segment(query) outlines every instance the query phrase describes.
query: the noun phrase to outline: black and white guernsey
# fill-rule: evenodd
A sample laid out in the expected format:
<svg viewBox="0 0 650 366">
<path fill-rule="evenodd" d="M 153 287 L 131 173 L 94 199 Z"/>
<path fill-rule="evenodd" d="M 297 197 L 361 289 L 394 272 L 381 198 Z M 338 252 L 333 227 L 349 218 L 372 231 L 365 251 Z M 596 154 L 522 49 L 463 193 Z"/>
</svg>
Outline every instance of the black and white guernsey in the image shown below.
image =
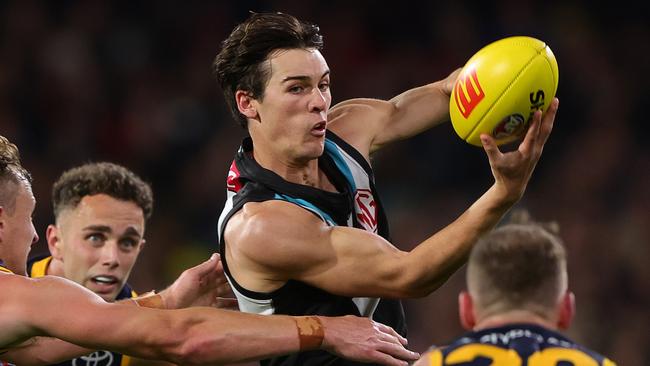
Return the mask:
<svg viewBox="0 0 650 366">
<path fill-rule="evenodd" d="M 302 282 L 290 279 L 283 287 L 268 293 L 255 292 L 244 288 L 232 278 L 225 255 L 226 248 L 223 235 L 228 220 L 248 202 L 261 202 L 269 200 L 281 200 L 295 204 L 314 214 L 328 225 L 354 227 L 373 232 L 389 240 L 389 233 L 387 220 L 375 188 L 373 172 L 369 164 L 358 151 L 329 130 L 326 136 L 324 153 L 318 160 L 319 166 L 338 191 L 330 192 L 304 185 L 288 182 L 273 172 L 263 168 L 252 158 L 253 145 L 249 137 L 244 140 L 230 168 L 227 181 L 227 201 L 219 219 L 218 229 L 220 253 L 226 275 L 238 300 L 240 311 L 259 314 L 314 315 L 336 316 L 349 315 L 367 316 L 392 327 L 406 337 L 406 326 L 402 304 L 397 300 L 366 298 L 353 298 L 335 295 Z M 355 362 L 344 360 L 323 351 L 312 351 L 262 361 L 261 365 L 303 365 L 307 366 L 326 365 L 362 365 Z"/>
</svg>

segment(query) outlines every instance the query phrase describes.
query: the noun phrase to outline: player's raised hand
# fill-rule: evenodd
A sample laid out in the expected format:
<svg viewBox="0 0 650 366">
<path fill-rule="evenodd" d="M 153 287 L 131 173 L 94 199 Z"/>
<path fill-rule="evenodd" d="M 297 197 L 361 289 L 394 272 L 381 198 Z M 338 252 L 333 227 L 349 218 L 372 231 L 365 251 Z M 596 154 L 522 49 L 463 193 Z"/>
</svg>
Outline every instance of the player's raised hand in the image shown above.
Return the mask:
<svg viewBox="0 0 650 366">
<path fill-rule="evenodd" d="M 558 99 L 554 98 L 545 114 L 540 111 L 535 112 L 530 126 L 523 140 L 517 150 L 505 153 L 501 152 L 492 137 L 486 134 L 481 134 L 481 141 L 490 163 L 496 186 L 504 196 L 507 202 L 514 203 L 522 196 L 533 171 L 541 155 L 544 146 L 552 130 L 559 103 Z"/>
<path fill-rule="evenodd" d="M 219 254 L 215 253 L 206 261 L 194 267 L 185 270 L 172 285 L 161 293 L 166 308 L 171 309 L 176 309 L 194 306 L 211 306 L 223 308 L 234 308 L 237 304 L 231 289 L 226 279 L 223 269 Z"/>
<path fill-rule="evenodd" d="M 344 317 L 321 317 L 324 329 L 324 335 L 323 344 L 325 349 L 342 357 L 356 361 L 378 363 L 391 366 L 407 366 L 409 361 L 418 360 L 419 354 L 406 349 L 407 340 L 401 336 L 390 327 L 364 317 L 346 316 Z"/>
</svg>

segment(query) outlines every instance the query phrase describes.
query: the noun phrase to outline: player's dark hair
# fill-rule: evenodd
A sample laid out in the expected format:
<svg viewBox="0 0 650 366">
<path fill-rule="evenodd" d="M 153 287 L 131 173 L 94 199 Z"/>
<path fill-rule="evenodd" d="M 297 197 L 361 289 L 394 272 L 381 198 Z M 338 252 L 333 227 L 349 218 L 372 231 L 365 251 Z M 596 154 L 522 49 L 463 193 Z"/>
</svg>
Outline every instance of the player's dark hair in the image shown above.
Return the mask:
<svg viewBox="0 0 650 366">
<path fill-rule="evenodd" d="M 16 194 L 19 181 L 25 181 L 31 184 L 31 177 L 28 171 L 22 167 L 20 160 L 20 156 L 18 147 L 3 136 L 0 135 L 0 206 L 4 207 L 10 214 L 15 207 Z"/>
<path fill-rule="evenodd" d="M 259 100 L 263 100 L 265 87 L 270 77 L 270 68 L 264 62 L 273 51 L 284 49 L 323 49 L 323 40 L 318 26 L 305 22 L 285 13 L 276 12 L 274 13 L 252 13 L 248 19 L 234 28 L 231 34 L 222 42 L 221 49 L 214 61 L 213 66 L 214 73 L 220 85 L 229 108 L 233 116 L 243 128 L 247 128 L 247 120 L 238 110 L 235 99 L 235 93 L 239 90 L 246 91 L 252 97 Z"/>
<path fill-rule="evenodd" d="M 90 163 L 69 170 L 63 173 L 53 186 L 52 197 L 55 218 L 58 218 L 60 213 L 67 208 L 75 208 L 84 197 L 99 194 L 105 194 L 115 199 L 132 202 L 142 209 L 145 219 L 149 218 L 153 210 L 153 195 L 150 185 L 146 183 L 134 173 L 125 167 L 116 164 L 106 162 Z"/>
</svg>

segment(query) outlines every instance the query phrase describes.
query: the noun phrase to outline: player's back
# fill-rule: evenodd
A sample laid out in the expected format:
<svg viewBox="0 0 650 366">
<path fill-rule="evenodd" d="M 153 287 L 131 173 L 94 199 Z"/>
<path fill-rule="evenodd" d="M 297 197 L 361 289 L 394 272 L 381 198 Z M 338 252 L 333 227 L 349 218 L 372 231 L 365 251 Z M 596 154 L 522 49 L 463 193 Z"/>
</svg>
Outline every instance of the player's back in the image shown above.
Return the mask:
<svg viewBox="0 0 650 366">
<path fill-rule="evenodd" d="M 447 347 L 434 349 L 425 356 L 428 360 L 424 365 L 437 366 L 457 365 L 470 366 L 553 366 L 560 365 L 583 366 L 616 366 L 613 362 L 598 354 L 575 343 L 558 333 L 539 326 L 527 324 L 516 324 L 495 328 L 491 328 L 469 333 L 459 338 Z"/>
</svg>

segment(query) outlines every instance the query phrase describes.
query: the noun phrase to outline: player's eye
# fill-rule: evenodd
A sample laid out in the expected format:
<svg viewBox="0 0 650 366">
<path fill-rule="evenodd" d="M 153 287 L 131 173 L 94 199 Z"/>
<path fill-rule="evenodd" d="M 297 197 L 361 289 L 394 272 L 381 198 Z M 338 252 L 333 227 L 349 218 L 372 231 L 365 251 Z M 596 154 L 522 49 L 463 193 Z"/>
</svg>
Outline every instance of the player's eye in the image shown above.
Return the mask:
<svg viewBox="0 0 650 366">
<path fill-rule="evenodd" d="M 125 250 L 131 250 L 137 246 L 139 242 L 139 241 L 133 238 L 122 238 L 119 243 L 121 248 L 123 248 Z"/>
<path fill-rule="evenodd" d="M 289 88 L 288 91 L 293 94 L 299 94 L 303 92 L 304 91 L 304 87 L 300 85 L 294 85 Z"/>
<path fill-rule="evenodd" d="M 330 83 L 328 82 L 321 82 L 319 85 L 319 90 L 320 88 L 321 92 L 325 92 L 329 90 L 330 88 Z"/>
<path fill-rule="evenodd" d="M 85 240 L 91 243 L 91 244 L 96 245 L 103 243 L 106 239 L 105 235 L 104 235 L 100 233 L 89 233 L 85 238 Z"/>
</svg>

